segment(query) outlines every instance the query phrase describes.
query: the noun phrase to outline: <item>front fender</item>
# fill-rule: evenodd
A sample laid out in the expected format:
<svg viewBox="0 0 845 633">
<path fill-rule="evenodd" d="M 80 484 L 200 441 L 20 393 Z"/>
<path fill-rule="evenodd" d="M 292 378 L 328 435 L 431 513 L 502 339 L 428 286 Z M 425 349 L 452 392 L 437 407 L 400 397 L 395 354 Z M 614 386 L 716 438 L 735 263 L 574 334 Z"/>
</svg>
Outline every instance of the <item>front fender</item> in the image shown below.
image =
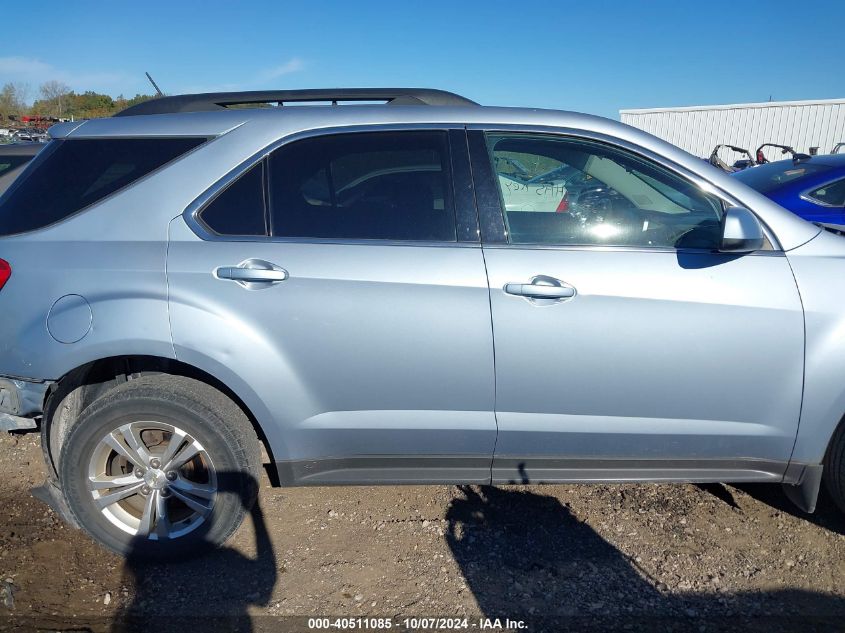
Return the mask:
<svg viewBox="0 0 845 633">
<path fill-rule="evenodd" d="M 824 232 L 804 245 L 787 253 L 801 296 L 805 317 L 805 367 L 804 390 L 800 422 L 792 457 L 792 462 L 800 464 L 818 464 L 822 462 L 832 435 L 845 414 L 845 238 L 828 232 Z"/>
</svg>

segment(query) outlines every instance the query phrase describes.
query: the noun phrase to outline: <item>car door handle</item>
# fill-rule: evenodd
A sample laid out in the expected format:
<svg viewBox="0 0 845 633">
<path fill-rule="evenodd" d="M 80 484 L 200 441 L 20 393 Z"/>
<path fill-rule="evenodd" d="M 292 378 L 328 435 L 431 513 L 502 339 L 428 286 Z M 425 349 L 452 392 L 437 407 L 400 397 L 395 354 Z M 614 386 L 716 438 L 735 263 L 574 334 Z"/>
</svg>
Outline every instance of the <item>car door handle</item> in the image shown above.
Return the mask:
<svg viewBox="0 0 845 633">
<path fill-rule="evenodd" d="M 575 296 L 575 289 L 570 287 L 550 286 L 531 284 L 507 283 L 504 288 L 505 292 L 509 294 L 532 298 L 556 298 L 569 298 Z"/>
<path fill-rule="evenodd" d="M 539 275 L 532 278 L 530 283 L 507 283 L 504 287 L 504 291 L 509 294 L 524 297 L 530 299 L 550 299 L 554 300 L 571 298 L 576 295 L 576 289 L 573 287 L 555 278 L 543 275 Z"/>
<path fill-rule="evenodd" d="M 214 276 L 219 279 L 233 281 L 248 289 L 256 289 L 276 284 L 289 278 L 289 273 L 284 269 L 270 262 L 257 259 L 248 259 L 235 266 L 222 266 L 215 269 Z"/>
<path fill-rule="evenodd" d="M 265 269 L 256 269 L 232 267 L 222 267 L 217 269 L 217 277 L 221 279 L 250 282 L 264 282 L 283 281 L 288 278 L 288 274 L 285 270 Z"/>
</svg>

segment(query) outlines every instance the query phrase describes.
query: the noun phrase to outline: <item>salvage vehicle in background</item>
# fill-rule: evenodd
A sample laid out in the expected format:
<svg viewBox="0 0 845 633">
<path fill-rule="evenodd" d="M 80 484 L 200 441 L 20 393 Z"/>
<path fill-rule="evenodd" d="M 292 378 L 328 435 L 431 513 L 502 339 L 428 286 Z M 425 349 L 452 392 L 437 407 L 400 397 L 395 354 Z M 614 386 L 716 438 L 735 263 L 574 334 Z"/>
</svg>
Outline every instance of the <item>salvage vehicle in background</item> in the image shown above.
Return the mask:
<svg viewBox="0 0 845 633">
<path fill-rule="evenodd" d="M 812 512 L 823 477 L 838 506 L 845 508 L 845 306 L 845 239 L 799 218 L 742 183 L 668 143 L 618 122 L 577 113 L 485 107 L 452 93 L 413 89 L 363 89 L 181 95 L 144 102 L 112 118 L 54 126 L 51 141 L 0 200 L 0 426 L 41 429 L 53 506 L 104 546 L 120 553 L 171 559 L 220 545 L 236 530 L 255 498 L 264 444 L 275 480 L 284 485 L 435 483 L 479 484 L 618 481 L 781 482 L 790 500 Z M 523 194 L 503 185 L 504 179 L 565 189 L 575 209 L 530 208 Z M 276 107 L 291 102 L 342 102 L 382 100 L 382 105 Z"/>
<path fill-rule="evenodd" d="M 10 136 L 12 143 L 46 143 L 49 139 L 47 132 L 42 130 L 32 129 L 23 129 L 14 131 Z"/>
<path fill-rule="evenodd" d="M 758 147 L 753 156 L 749 150 L 736 146 L 725 144 L 716 145 L 707 161 L 711 164 L 729 173 L 733 173 L 772 162 L 765 157 L 764 148 L 771 147 L 779 149 L 781 154 L 791 154 L 793 158 L 805 158 L 809 155 L 802 154 L 797 152 L 790 146 L 767 142 Z M 745 155 L 747 158 L 736 160 L 731 166 L 719 157 L 719 150 L 726 148 L 734 152 Z"/>
<path fill-rule="evenodd" d="M 44 149 L 45 145 L 40 143 L 22 143 L 20 144 L 8 144 L 0 145 L 0 194 L 2 194 L 24 169 L 24 168 L 40 150 Z"/>
<path fill-rule="evenodd" d="M 751 169 L 735 173 L 733 177 L 756 190 L 792 212 L 809 221 L 841 226 L 845 224 L 845 153 L 836 155 L 817 155 L 768 163 Z"/>
<path fill-rule="evenodd" d="M 756 160 L 754 164 L 748 166 L 762 165 L 772 162 L 767 159 L 763 151 L 766 147 L 772 147 L 780 150 L 780 154 L 783 155 L 790 154 L 794 160 L 808 157 L 808 155 L 796 152 L 791 146 L 767 142 L 759 146 L 755 152 Z"/>
<path fill-rule="evenodd" d="M 712 165 L 726 172 L 731 173 L 747 167 L 756 165 L 756 164 L 749 150 L 728 144 L 720 144 L 715 146 L 710 155 L 706 160 Z M 719 157 L 719 151 L 724 148 L 748 157 L 745 159 L 741 159 L 730 165 Z"/>
</svg>

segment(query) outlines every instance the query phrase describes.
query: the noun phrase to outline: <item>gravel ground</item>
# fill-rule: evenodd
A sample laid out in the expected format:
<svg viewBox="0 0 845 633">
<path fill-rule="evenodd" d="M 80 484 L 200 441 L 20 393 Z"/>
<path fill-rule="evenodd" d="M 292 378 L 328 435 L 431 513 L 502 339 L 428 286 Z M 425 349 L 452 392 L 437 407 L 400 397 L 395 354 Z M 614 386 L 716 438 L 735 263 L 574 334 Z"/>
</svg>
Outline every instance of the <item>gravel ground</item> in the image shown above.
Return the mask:
<svg viewBox="0 0 845 633">
<path fill-rule="evenodd" d="M 404 630 L 404 617 L 437 616 L 467 618 L 467 630 L 484 630 L 484 618 L 519 621 L 530 631 L 593 630 L 656 630 L 699 631 L 732 630 L 845 631 L 845 520 L 824 496 L 815 515 L 805 515 L 790 507 L 777 486 L 618 485 L 465 487 L 427 486 L 275 489 L 264 483 L 258 508 L 226 548 L 195 561 L 164 566 L 123 559 L 104 551 L 29 495 L 29 489 L 45 479 L 38 436 L 0 434 L 0 631 L 20 627 L 35 630 L 308 630 L 308 619 L 290 616 L 393 617 L 393 629 Z"/>
</svg>

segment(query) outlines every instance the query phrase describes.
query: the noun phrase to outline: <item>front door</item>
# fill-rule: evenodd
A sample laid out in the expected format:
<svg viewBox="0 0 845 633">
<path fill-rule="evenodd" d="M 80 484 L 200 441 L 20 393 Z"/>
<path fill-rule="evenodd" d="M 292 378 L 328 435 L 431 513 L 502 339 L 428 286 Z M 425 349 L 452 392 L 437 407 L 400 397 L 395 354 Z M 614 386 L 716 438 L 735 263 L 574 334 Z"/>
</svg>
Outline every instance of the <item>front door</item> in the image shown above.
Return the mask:
<svg viewBox="0 0 845 633">
<path fill-rule="evenodd" d="M 485 188 L 498 190 L 498 213 L 504 212 L 504 239 L 485 242 L 484 251 L 491 291 L 496 367 L 496 409 L 499 432 L 493 467 L 493 482 L 629 479 L 777 479 L 783 474 L 795 439 L 801 398 L 803 366 L 803 315 L 798 293 L 786 257 L 771 249 L 745 255 L 716 253 L 724 203 L 680 174 L 627 149 L 583 139 L 551 135 L 471 132 L 474 173 L 483 203 Z"/>
</svg>

